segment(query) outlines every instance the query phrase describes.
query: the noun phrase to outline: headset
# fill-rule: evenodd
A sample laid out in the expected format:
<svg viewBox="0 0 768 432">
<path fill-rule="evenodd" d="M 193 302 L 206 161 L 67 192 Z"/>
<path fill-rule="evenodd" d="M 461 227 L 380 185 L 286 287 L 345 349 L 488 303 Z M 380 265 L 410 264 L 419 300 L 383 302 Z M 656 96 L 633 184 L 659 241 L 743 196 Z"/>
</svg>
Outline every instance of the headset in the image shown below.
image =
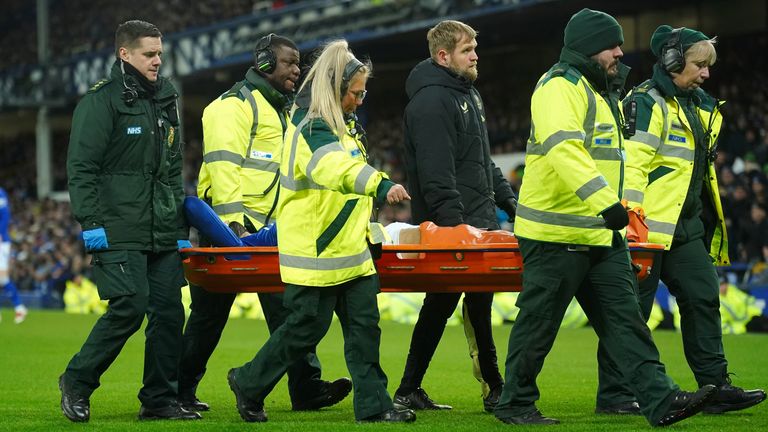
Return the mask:
<svg viewBox="0 0 768 432">
<path fill-rule="evenodd" d="M 681 42 L 681 34 L 685 27 L 673 29 L 667 42 L 662 46 L 659 59 L 660 65 L 668 72 L 673 73 L 680 73 L 684 68 L 686 63 L 682 45 Z"/>
<path fill-rule="evenodd" d="M 126 84 L 125 75 L 124 62 L 121 58 L 120 64 L 122 75 L 122 81 L 124 88 L 122 92 L 122 98 L 124 102 L 127 106 L 131 106 L 135 103 L 138 98 L 138 92 L 135 88 L 130 86 Z"/>
<path fill-rule="evenodd" d="M 349 87 L 350 82 L 353 76 L 365 65 L 356 58 L 352 57 L 346 64 L 343 72 L 341 85 L 340 92 L 343 98 L 347 91 Z"/>
<path fill-rule="evenodd" d="M 271 74 L 275 69 L 277 64 L 277 60 L 275 55 L 271 48 L 272 42 L 272 37 L 275 36 L 273 32 L 263 37 L 257 42 L 255 49 L 255 62 L 257 70 L 266 74 Z"/>
</svg>

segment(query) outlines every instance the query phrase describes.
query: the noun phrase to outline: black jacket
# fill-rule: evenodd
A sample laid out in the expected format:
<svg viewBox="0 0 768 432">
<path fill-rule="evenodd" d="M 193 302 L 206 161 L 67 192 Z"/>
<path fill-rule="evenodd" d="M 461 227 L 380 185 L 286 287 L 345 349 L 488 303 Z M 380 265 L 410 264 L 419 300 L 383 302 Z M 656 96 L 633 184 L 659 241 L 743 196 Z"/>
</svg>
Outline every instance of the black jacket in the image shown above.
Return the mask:
<svg viewBox="0 0 768 432">
<path fill-rule="evenodd" d="M 188 229 L 182 213 L 184 194 L 182 182 L 183 155 L 179 135 L 179 119 L 176 102 L 179 95 L 171 82 L 162 77 L 158 78 L 155 94 L 151 95 L 141 87 L 134 76 L 122 73 L 119 61 L 112 66 L 110 79 L 102 80 L 91 88 L 78 104 L 73 114 L 67 161 L 68 184 L 73 213 L 84 230 L 100 227 L 105 229 L 110 250 L 175 251 L 178 240 L 188 239 Z M 138 96 L 129 104 L 123 95 L 126 86 L 135 89 Z"/>
<path fill-rule="evenodd" d="M 504 205 L 508 199 L 514 197 L 513 191 L 491 159 L 483 105 L 480 95 L 471 82 L 458 76 L 449 70 L 428 59 L 419 63 L 411 72 L 406 82 L 406 90 L 409 100 L 404 116 L 405 156 L 409 191 L 412 198 L 412 223 L 431 221 L 440 226 L 453 226 L 464 223 L 480 228 L 499 229 L 494 204 Z"/>
</svg>

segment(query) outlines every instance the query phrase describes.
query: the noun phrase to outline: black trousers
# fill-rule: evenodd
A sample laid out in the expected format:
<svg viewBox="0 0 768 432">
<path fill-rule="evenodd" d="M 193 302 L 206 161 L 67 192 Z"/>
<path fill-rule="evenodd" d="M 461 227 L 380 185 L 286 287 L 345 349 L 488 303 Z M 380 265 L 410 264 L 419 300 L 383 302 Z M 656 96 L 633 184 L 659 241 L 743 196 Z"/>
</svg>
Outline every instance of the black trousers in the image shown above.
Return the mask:
<svg viewBox="0 0 768 432">
<path fill-rule="evenodd" d="M 699 387 L 708 384 L 721 385 L 726 382 L 728 374 L 728 364 L 725 357 L 722 339 L 718 277 L 706 246 L 701 239 L 686 243 L 676 244 L 669 250 L 664 252 L 655 260 L 650 275 L 639 284 L 640 305 L 645 321 L 650 317 L 659 280 L 663 281 L 677 301 L 681 317 L 681 332 L 685 356 Z M 615 392 L 609 389 L 629 392 L 630 386 L 616 370 L 613 362 L 598 355 L 600 362 L 600 387 L 598 391 L 598 404 L 601 398 L 606 399 Z"/>
<path fill-rule="evenodd" d="M 565 245 L 519 238 L 519 243 L 524 262 L 523 290 L 517 301 L 520 312 L 511 331 L 508 346 L 504 388 L 495 412 L 496 417 L 505 418 L 523 415 L 534 410 L 540 395 L 536 380 L 553 345 L 566 309 L 574 297 L 579 301 L 599 338 L 603 354 L 614 362 L 639 402 L 643 415 L 654 425 L 666 412 L 679 387 L 668 377 L 648 328 L 643 319 L 634 285 L 635 277 L 630 265 L 630 257 L 626 244 L 619 234 L 615 233 L 612 247 L 571 248 Z"/>
<path fill-rule="evenodd" d="M 201 287 L 190 284 L 190 291 L 192 299 L 191 314 L 187 322 L 183 337 L 183 352 L 180 364 L 179 393 L 182 397 L 195 394 L 198 385 L 205 373 L 207 363 L 219 341 L 229 316 L 229 312 L 236 297 L 235 293 L 211 293 Z M 310 351 L 288 368 L 288 387 L 291 400 L 295 403 L 311 399 L 323 390 L 321 386 L 321 367 L 313 346 Z M 283 304 L 283 293 L 260 293 L 259 299 L 271 334 L 284 323 L 290 312 Z"/>
<path fill-rule="evenodd" d="M 413 331 L 411 342 L 403 376 L 400 385 L 396 393 L 402 395 L 410 393 L 420 387 L 430 362 L 444 332 L 447 321 L 453 313 L 462 293 L 427 293 L 416 324 Z M 483 380 L 492 388 L 502 385 L 503 381 L 499 371 L 495 346 L 493 339 L 491 321 L 491 308 L 493 300 L 493 293 L 465 293 L 464 301 L 469 315 L 464 318 L 470 320 L 474 329 L 478 350 L 478 359 Z"/>
<path fill-rule="evenodd" d="M 302 358 L 320 342 L 327 332 L 332 322 L 334 311 L 342 328 L 344 340 L 343 353 L 353 382 L 354 394 L 353 405 L 356 419 L 360 420 L 392 409 L 393 405 L 387 389 L 387 378 L 380 365 L 380 341 L 381 331 L 378 324 L 380 319 L 377 302 L 379 287 L 378 274 L 354 279 L 336 286 L 320 287 L 301 286 L 288 284 L 285 289 L 285 304 L 291 311 L 281 326 L 275 330 L 253 359 L 235 371 L 235 378 L 242 392 L 254 403 L 263 402 L 286 371 L 286 365 Z"/>
<path fill-rule="evenodd" d="M 109 301 L 107 312 L 98 319 L 81 349 L 70 361 L 64 375 L 65 383 L 77 394 L 88 398 L 100 385 L 100 378 L 114 361 L 127 341 L 141 326 L 146 315 L 148 321 L 145 331 L 145 343 L 143 385 L 137 396 L 143 405 L 151 408 L 166 407 L 176 402 L 178 387 L 178 364 L 181 351 L 181 334 L 184 322 L 184 315 L 180 289 L 185 283 L 181 259 L 176 250 L 155 253 L 129 250 L 111 250 L 93 253 L 93 274 L 101 299 Z"/>
</svg>

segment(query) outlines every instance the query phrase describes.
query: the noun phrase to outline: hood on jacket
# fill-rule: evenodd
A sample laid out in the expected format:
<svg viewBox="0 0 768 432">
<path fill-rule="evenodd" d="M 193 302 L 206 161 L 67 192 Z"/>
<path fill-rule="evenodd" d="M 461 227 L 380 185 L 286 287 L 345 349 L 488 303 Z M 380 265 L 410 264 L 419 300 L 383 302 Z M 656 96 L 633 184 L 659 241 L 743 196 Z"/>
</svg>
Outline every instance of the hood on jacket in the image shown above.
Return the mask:
<svg viewBox="0 0 768 432">
<path fill-rule="evenodd" d="M 472 86 L 472 82 L 465 78 L 459 76 L 447 68 L 437 64 L 430 58 L 422 61 L 413 68 L 406 81 L 406 92 L 410 100 L 422 89 L 431 86 L 437 86 L 451 88 L 464 93 L 469 93 Z"/>
</svg>

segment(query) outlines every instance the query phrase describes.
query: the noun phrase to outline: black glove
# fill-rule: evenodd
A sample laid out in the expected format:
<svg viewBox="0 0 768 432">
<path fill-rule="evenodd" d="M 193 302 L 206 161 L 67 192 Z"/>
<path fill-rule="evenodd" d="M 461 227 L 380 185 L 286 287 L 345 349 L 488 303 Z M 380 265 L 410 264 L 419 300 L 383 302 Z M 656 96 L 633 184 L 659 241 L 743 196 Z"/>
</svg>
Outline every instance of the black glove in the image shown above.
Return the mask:
<svg viewBox="0 0 768 432">
<path fill-rule="evenodd" d="M 381 243 L 376 243 L 374 244 L 369 241 L 368 242 L 368 247 L 372 257 L 374 260 L 378 260 L 382 257 L 383 253 L 383 244 Z"/>
<path fill-rule="evenodd" d="M 509 217 L 508 222 L 514 222 L 516 215 L 517 201 L 515 197 L 508 198 L 498 206 L 507 213 Z"/>
<path fill-rule="evenodd" d="M 619 201 L 617 203 L 611 206 L 601 213 L 601 215 L 605 220 L 605 227 L 612 230 L 619 230 L 625 227 L 629 224 L 629 217 L 626 209 Z"/>
<path fill-rule="evenodd" d="M 228 226 L 234 232 L 237 237 L 243 237 L 244 234 L 248 234 L 248 230 L 244 227 L 244 225 L 236 221 L 231 221 Z"/>
</svg>

